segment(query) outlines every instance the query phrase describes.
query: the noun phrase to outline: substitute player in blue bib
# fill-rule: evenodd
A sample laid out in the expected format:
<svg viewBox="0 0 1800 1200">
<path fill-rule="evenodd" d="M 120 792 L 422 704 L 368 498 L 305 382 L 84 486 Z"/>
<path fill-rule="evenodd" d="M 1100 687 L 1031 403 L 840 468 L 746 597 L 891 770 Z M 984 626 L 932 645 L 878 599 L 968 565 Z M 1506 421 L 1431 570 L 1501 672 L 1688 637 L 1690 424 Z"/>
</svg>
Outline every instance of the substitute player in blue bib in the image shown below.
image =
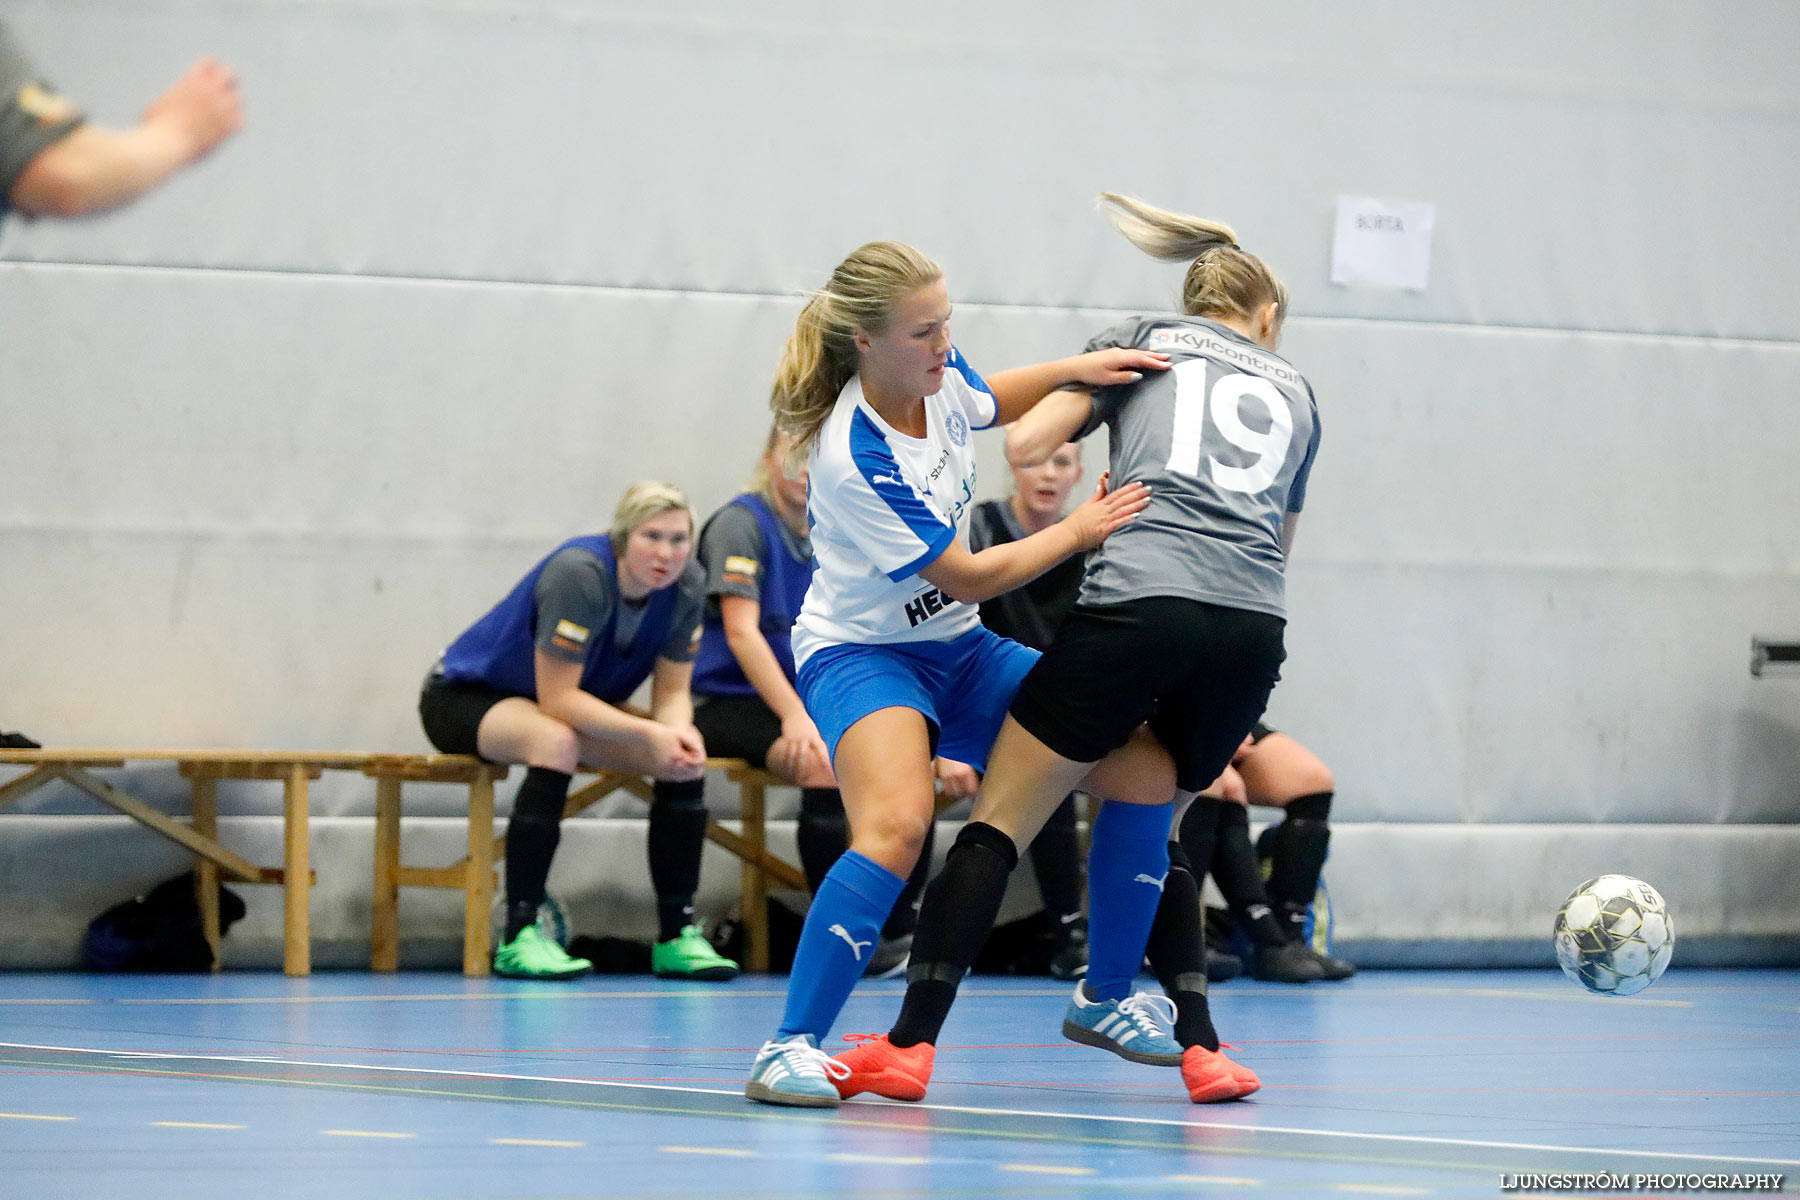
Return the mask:
<svg viewBox="0 0 1800 1200">
<path fill-rule="evenodd" d="M 1059 394 L 1032 412 L 1009 436 L 1009 459 L 1035 462 L 1070 437 L 1108 426 L 1113 479 L 1151 484 L 1150 504 L 1091 557 L 1080 599 L 1045 655 L 1026 677 L 997 740 L 973 815 L 925 896 L 902 1013 L 890 1033 L 839 1057 L 843 1095 L 864 1089 L 904 1099 L 922 1096 L 934 1045 L 965 970 L 987 936 L 1018 855 L 1072 786 L 1146 721 L 1173 758 L 1180 799 L 1187 801 L 1221 774 L 1266 705 L 1284 656 L 1284 567 L 1319 438 L 1312 388 L 1275 350 L 1287 307 L 1287 290 L 1262 261 L 1240 249 L 1230 228 L 1108 193 L 1101 198 L 1114 224 L 1136 245 L 1160 259 L 1189 259 L 1181 315 L 1131 319 L 1092 340 L 1090 347 L 1135 348 L 1171 355 L 1171 369 L 1131 386 Z M 1169 828 L 1141 820 L 1095 825 L 1090 862 L 1090 966 L 1065 1012 L 1064 1035 L 1146 1063 L 1169 1061 L 1134 1050 L 1139 1031 L 1121 1010 L 1146 951 L 1171 1001 L 1184 1081 L 1195 1103 L 1239 1098 L 1260 1086 L 1254 1073 L 1223 1056 L 1208 1010 L 1198 887 Z"/>
<path fill-rule="evenodd" d="M 453 642 L 425 680 L 419 707 L 426 733 L 438 750 L 527 766 L 507 829 L 505 929 L 493 963 L 496 973 L 514 978 L 563 979 L 586 974 L 592 963 L 571 956 L 535 925 L 555 852 L 571 775 L 579 768 L 620 768 L 654 777 L 647 850 L 660 927 L 652 964 L 659 976 L 726 981 L 738 973 L 736 964 L 715 953 L 691 919 L 708 814 L 703 806 L 706 747 L 693 722 L 689 683 L 701 616 L 702 576 L 690 557 L 694 516 L 681 492 L 666 484 L 645 481 L 626 490 L 607 534 L 571 538 L 536 565 L 490 612 Z M 639 716 L 620 707 L 648 679 L 651 683 L 651 714 Z"/>
<path fill-rule="evenodd" d="M 877 241 L 853 252 L 803 308 L 779 369 L 770 400 L 779 423 L 809 455 L 814 577 L 794 629 L 798 690 L 832 758 L 851 830 L 851 844 L 817 890 L 800 938 L 780 1029 L 755 1057 L 745 1095 L 769 1103 L 834 1107 L 840 1099 L 818 1044 L 844 1005 L 917 858 L 933 813 L 933 754 L 981 768 L 1013 692 L 1037 654 L 985 629 L 975 604 L 1019 585 L 1080 550 L 1091 548 L 1143 507 L 1148 497 L 1141 486 L 1098 495 L 1047 530 L 973 556 L 966 547 L 967 519 L 976 491 L 971 431 L 1011 422 L 1059 385 L 1125 383 L 1165 366 L 1161 355 L 1119 347 L 981 378 L 950 343 L 948 298 L 940 269 L 918 251 L 898 243 Z M 1134 760 L 1137 744 L 1097 770 L 1091 791 L 1166 805 L 1174 783 L 1166 767 Z"/>
</svg>

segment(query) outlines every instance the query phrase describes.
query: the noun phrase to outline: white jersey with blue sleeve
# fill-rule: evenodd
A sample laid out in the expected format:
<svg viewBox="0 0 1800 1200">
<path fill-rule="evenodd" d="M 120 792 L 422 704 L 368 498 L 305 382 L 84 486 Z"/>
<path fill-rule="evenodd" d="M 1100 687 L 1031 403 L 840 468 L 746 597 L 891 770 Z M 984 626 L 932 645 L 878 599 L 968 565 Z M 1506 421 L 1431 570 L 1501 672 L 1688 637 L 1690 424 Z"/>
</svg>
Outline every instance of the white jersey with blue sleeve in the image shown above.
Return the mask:
<svg viewBox="0 0 1800 1200">
<path fill-rule="evenodd" d="M 985 382 L 953 347 L 939 392 L 925 398 L 926 437 L 915 438 L 890 427 L 864 398 L 859 376 L 847 382 L 818 436 L 810 459 L 808 508 L 816 570 L 793 632 L 798 665 L 823 646 L 848 643 L 875 644 L 949 640 L 978 625 L 977 606 L 954 601 L 917 574 L 957 539 L 967 546 L 968 515 L 975 495 L 975 459 L 969 433 L 994 425 L 998 405 Z"/>
</svg>

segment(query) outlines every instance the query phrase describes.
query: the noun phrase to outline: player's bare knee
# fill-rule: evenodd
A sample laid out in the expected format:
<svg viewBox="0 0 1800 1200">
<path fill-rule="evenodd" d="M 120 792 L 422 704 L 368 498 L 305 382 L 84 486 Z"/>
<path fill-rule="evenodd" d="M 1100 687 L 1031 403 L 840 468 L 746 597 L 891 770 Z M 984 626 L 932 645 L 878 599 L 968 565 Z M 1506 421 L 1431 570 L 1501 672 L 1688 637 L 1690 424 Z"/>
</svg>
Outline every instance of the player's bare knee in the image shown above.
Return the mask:
<svg viewBox="0 0 1800 1200">
<path fill-rule="evenodd" d="M 922 851 L 930 821 L 929 817 L 923 814 L 888 812 L 856 829 L 851 845 L 858 852 L 900 874 L 910 873 Z"/>
<path fill-rule="evenodd" d="M 541 767 L 569 774 L 575 773 L 579 764 L 579 741 L 573 729 L 559 721 L 547 720 L 535 727 L 526 747 L 526 766 Z"/>
</svg>

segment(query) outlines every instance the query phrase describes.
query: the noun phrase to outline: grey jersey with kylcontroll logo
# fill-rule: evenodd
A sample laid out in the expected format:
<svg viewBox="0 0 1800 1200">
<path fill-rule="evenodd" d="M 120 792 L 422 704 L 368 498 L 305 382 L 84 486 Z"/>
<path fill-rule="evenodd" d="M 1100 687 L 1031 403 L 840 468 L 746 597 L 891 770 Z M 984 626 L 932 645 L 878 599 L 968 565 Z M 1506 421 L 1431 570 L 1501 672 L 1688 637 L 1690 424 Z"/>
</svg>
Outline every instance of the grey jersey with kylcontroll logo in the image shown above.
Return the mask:
<svg viewBox="0 0 1800 1200">
<path fill-rule="evenodd" d="M 1096 390 L 1093 414 L 1081 437 L 1104 424 L 1109 429 L 1111 486 L 1143 481 L 1153 489 L 1149 506 L 1091 555 L 1080 598 L 1085 605 L 1106 605 L 1152 596 L 1175 596 L 1285 617 L 1282 530 L 1284 516 L 1300 512 L 1319 437 L 1319 420 L 1311 386 L 1289 363 L 1224 325 L 1199 317 L 1163 316 L 1130 319 L 1093 338 L 1087 349 L 1125 347 L 1169 354 L 1172 366 L 1168 372 L 1148 372 L 1137 384 Z"/>
</svg>

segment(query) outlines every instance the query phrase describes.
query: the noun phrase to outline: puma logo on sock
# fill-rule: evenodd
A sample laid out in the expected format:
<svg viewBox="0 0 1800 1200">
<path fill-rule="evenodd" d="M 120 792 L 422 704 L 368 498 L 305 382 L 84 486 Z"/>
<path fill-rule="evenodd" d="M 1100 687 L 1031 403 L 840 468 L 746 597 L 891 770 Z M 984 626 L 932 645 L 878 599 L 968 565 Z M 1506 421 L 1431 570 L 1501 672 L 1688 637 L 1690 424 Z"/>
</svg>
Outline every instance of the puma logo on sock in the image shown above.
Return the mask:
<svg viewBox="0 0 1800 1200">
<path fill-rule="evenodd" d="M 858 963 L 862 960 L 862 948 L 873 945 L 872 941 L 858 941 L 840 924 L 832 924 L 828 931 L 840 937 L 849 944 Z"/>
</svg>

